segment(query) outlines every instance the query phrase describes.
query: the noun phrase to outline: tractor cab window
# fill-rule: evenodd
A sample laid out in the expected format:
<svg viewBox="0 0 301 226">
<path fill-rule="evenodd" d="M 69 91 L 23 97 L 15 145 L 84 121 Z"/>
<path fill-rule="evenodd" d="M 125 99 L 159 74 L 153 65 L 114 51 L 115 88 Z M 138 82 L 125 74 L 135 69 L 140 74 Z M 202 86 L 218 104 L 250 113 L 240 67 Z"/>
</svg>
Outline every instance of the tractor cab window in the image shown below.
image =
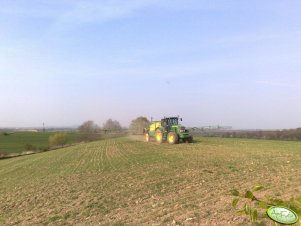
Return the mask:
<svg viewBox="0 0 301 226">
<path fill-rule="evenodd" d="M 167 125 L 171 126 L 172 125 L 178 125 L 178 118 L 167 118 L 166 121 Z"/>
</svg>

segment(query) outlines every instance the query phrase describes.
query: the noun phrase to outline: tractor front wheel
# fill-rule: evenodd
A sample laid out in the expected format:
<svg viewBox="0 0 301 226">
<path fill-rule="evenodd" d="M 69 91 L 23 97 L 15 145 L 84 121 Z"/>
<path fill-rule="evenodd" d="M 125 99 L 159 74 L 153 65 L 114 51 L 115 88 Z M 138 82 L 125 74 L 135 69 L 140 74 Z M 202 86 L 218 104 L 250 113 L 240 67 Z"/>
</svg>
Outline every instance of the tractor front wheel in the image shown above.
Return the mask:
<svg viewBox="0 0 301 226">
<path fill-rule="evenodd" d="M 157 129 L 155 135 L 156 142 L 160 144 L 163 142 L 163 134 L 161 130 L 159 129 Z"/>
<path fill-rule="evenodd" d="M 178 143 L 178 135 L 174 132 L 169 132 L 167 138 L 169 144 L 174 144 Z"/>
</svg>

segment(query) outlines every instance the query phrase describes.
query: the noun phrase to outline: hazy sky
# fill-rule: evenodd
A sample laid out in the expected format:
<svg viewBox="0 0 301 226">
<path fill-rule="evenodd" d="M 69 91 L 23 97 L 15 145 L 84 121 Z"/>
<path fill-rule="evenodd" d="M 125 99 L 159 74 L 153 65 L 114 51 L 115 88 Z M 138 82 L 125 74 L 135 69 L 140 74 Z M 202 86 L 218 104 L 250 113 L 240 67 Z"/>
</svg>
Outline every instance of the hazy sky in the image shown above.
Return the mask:
<svg viewBox="0 0 301 226">
<path fill-rule="evenodd" d="M 301 0 L 231 0 L 223 1 L 201 0 L 51 0 L 0 0 L 0 127 L 9 126 L 41 126 L 44 121 L 47 126 L 75 126 L 90 118 L 100 125 L 109 118 L 120 121 L 123 126 L 128 126 L 131 120 L 141 115 L 158 119 L 163 116 L 178 115 L 183 116 L 183 124 L 190 126 L 227 125 L 236 128 L 260 128 L 264 129 L 301 127 Z"/>
</svg>

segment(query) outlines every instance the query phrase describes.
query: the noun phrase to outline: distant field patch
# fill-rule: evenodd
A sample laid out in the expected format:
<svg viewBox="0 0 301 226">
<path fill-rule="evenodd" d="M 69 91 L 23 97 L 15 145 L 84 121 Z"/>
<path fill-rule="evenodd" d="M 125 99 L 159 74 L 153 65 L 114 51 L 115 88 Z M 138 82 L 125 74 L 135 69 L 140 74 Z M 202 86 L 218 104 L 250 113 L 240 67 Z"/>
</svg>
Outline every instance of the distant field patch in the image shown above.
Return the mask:
<svg viewBox="0 0 301 226">
<path fill-rule="evenodd" d="M 26 151 L 28 151 L 31 149 L 42 150 L 48 147 L 48 140 L 49 136 L 54 134 L 54 132 L 19 132 L 7 133 L 4 132 L 0 133 L 0 154 L 4 154 L 19 153 Z M 67 132 L 68 138 L 68 144 L 74 143 L 77 141 L 79 134 L 74 132 L 69 132 L 68 134 Z"/>
</svg>

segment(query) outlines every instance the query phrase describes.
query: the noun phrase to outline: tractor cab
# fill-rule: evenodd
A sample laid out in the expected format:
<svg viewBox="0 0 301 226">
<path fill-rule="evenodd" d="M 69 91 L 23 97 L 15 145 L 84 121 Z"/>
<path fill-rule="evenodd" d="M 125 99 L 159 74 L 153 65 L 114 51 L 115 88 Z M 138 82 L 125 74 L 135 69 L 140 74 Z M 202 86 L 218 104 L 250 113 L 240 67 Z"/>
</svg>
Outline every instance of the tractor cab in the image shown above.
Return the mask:
<svg viewBox="0 0 301 226">
<path fill-rule="evenodd" d="M 161 119 L 161 123 L 162 127 L 166 129 L 167 133 L 168 132 L 172 130 L 172 127 L 176 127 L 180 126 L 179 124 L 179 120 L 183 121 L 182 120 L 182 119 L 178 117 L 163 117 L 165 118 Z"/>
<path fill-rule="evenodd" d="M 179 123 L 179 117 L 170 117 L 166 118 L 163 118 L 161 121 L 162 125 L 171 126 L 180 124 Z"/>
</svg>

